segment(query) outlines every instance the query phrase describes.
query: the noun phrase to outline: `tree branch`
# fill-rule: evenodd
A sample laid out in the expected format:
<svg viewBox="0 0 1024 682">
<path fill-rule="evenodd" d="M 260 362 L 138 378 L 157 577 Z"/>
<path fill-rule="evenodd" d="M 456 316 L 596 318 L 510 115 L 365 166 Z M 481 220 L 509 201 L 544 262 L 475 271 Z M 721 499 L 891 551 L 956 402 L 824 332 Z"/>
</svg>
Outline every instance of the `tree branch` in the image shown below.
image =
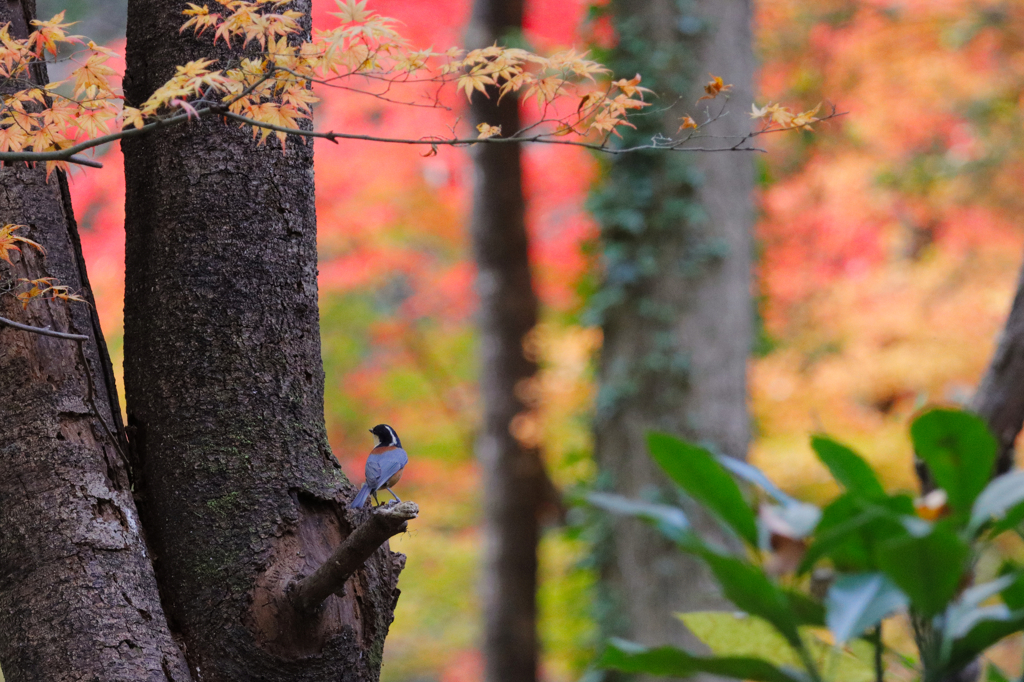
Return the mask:
<svg viewBox="0 0 1024 682">
<path fill-rule="evenodd" d="M 74 334 L 55 331 L 48 328 L 29 326 L 0 316 L 0 326 L 7 326 L 24 331 L 64 339 L 79 341 L 87 341 L 90 337 L 83 335 Z"/>
<path fill-rule="evenodd" d="M 227 118 L 257 127 L 307 137 L 327 139 L 335 144 L 338 139 L 358 140 L 407 145 L 446 146 L 468 146 L 476 144 L 507 144 L 538 143 L 579 147 L 614 155 L 647 150 L 686 152 L 767 151 L 761 148 L 753 147 L 726 146 L 713 148 L 697 147 L 683 147 L 673 141 L 663 143 L 654 141 L 650 144 L 624 148 L 613 148 L 605 145 L 567 140 L 552 139 L 550 135 L 543 134 L 525 137 L 493 137 L 481 139 L 475 138 L 452 138 L 430 137 L 416 139 L 408 138 L 394 138 L 357 134 L 309 131 L 274 125 L 229 112 L 219 112 Z"/>
<path fill-rule="evenodd" d="M 380 507 L 371 511 L 369 518 L 356 528 L 318 569 L 311 575 L 291 584 L 288 589 L 288 595 L 291 602 L 298 611 L 306 613 L 312 612 L 330 595 L 343 589 L 345 581 L 380 547 L 390 538 L 406 530 L 408 520 L 418 517 L 419 507 L 413 502 L 403 502 L 393 506 Z"/>
</svg>

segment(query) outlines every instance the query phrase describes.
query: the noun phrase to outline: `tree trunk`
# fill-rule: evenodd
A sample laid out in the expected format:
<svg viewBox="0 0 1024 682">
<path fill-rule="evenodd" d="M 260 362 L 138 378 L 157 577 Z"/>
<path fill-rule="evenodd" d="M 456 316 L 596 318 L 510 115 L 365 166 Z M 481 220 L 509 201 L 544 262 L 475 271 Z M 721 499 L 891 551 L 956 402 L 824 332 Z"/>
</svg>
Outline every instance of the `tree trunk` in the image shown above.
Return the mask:
<svg viewBox="0 0 1024 682">
<path fill-rule="evenodd" d="M 398 595 L 397 577 L 405 558 L 383 547 L 314 613 L 305 617 L 292 607 L 285 590 L 294 579 L 311 574 L 366 514 L 345 508 L 353 490 L 329 449 L 324 422 L 317 288 L 317 259 L 312 144 L 291 136 L 286 155 L 275 141 L 259 147 L 248 132 L 218 121 L 204 121 L 125 141 L 126 225 L 125 377 L 129 427 L 140 467 L 140 512 L 152 540 L 164 606 L 198 678 L 208 682 L 378 680 L 384 643 Z M 237 58 L 241 49 L 211 48 L 212 39 L 179 34 L 182 4 L 173 0 L 131 0 L 128 13 L 126 99 L 139 104 L 186 61 L 211 55 Z M 309 0 L 290 6 L 309 13 Z"/>
<path fill-rule="evenodd" d="M 490 682 L 529 682 L 536 679 L 539 653 L 536 603 L 540 506 L 549 487 L 537 443 L 525 436 L 534 417 L 525 389 L 537 372 L 537 363 L 524 346 L 538 319 L 538 301 L 532 282 L 522 180 L 521 151 L 519 145 L 481 145 L 472 151 L 475 167 L 471 234 L 477 270 L 477 289 L 480 300 L 480 386 L 484 404 L 484 420 L 477 446 L 484 477 L 484 530 L 486 541 L 483 574 L 483 593 L 485 681 Z M 475 0 L 466 47 L 475 48 L 503 42 L 522 27 L 523 0 Z M 474 96 L 472 107 L 473 122 L 500 126 L 505 137 L 520 130 L 518 100 L 510 94 L 499 101 L 496 89 L 489 88 L 488 97 Z"/>
<path fill-rule="evenodd" d="M 1014 444 L 1024 422 L 1024 268 L 1022 268 L 1013 304 L 999 341 L 998 347 L 971 404 L 972 409 L 985 419 L 1000 445 L 1000 450 L 996 466 L 996 475 L 1012 470 L 1014 462 Z"/>
<path fill-rule="evenodd" d="M 654 428 L 707 444 L 732 457 L 745 458 L 749 437 L 746 366 L 752 344 L 751 247 L 753 167 L 750 153 L 723 153 L 692 155 L 655 153 L 618 156 L 608 163 L 605 181 L 592 197 L 592 206 L 601 228 L 604 280 L 592 303 L 603 327 L 595 433 L 596 460 L 603 477 L 617 492 L 633 497 L 675 497 L 676 493 L 649 458 L 644 434 Z M 723 106 L 722 98 L 694 105 L 711 71 L 733 85 L 726 116 L 712 125 L 715 135 L 747 133 L 753 73 L 750 0 L 699 0 L 688 14 L 674 0 L 613 0 L 608 9 L 619 37 L 608 64 L 619 74 L 643 73 L 643 84 L 659 94 L 654 107 L 683 102 L 663 115 L 636 118 L 640 130 L 624 132 L 624 145 L 648 140 L 657 133 L 675 134 L 685 112 L 702 122 L 705 103 L 714 115 Z M 605 633 L 623 635 L 646 644 L 695 645 L 674 613 L 723 606 L 712 579 L 697 561 L 684 556 L 652 530 L 624 520 L 607 529 L 607 544 L 597 547 L 603 567 L 599 608 Z M 698 523 L 713 526 L 691 509 Z"/>
<path fill-rule="evenodd" d="M 45 169 L 19 165 L 0 168 L 0 224 L 26 224 L 23 234 L 46 248 L 46 258 L 26 245 L 12 267 L 0 266 L 0 287 L 6 289 L 19 278 L 55 277 L 91 302 L 86 304 L 34 299 L 25 311 L 11 295 L 0 297 L 0 316 L 22 323 L 86 336 L 84 341 L 57 338 L 0 326 L 0 514 L 0 660 L 8 682 L 47 680 L 164 681 L 186 682 L 191 679 L 185 661 L 168 629 L 131 491 L 130 475 L 122 454 L 126 449 L 110 364 L 92 299 L 64 174 L 56 171 L 47 184 Z M 0 24 L 11 22 L 14 36 L 26 38 L 35 7 L 17 2 L 0 3 Z M 35 82 L 46 82 L 45 69 L 33 73 Z"/>
</svg>

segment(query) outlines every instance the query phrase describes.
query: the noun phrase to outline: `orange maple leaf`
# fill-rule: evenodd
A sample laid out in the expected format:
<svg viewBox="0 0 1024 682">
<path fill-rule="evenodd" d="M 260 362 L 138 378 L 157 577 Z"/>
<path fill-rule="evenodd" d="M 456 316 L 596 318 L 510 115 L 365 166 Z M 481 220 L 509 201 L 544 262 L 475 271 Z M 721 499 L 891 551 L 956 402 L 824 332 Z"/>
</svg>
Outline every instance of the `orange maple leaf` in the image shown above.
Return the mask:
<svg viewBox="0 0 1024 682">
<path fill-rule="evenodd" d="M 716 98 L 720 93 L 729 91 L 734 87 L 730 84 L 724 84 L 723 79 L 713 74 L 709 74 L 713 78 L 703 87 L 706 95 L 699 98 L 698 101 Z"/>
</svg>

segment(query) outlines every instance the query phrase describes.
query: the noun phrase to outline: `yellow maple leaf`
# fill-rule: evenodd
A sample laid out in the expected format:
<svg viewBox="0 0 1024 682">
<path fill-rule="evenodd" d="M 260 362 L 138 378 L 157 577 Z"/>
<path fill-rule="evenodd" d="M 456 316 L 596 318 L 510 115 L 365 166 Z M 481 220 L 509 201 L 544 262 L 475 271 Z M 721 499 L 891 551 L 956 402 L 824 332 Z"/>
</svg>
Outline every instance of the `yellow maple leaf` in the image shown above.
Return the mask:
<svg viewBox="0 0 1024 682">
<path fill-rule="evenodd" d="M 179 33 L 184 31 L 190 27 L 194 28 L 195 35 L 200 35 L 209 28 L 216 27 L 221 19 L 221 15 L 217 13 L 210 13 L 207 5 L 201 7 L 192 3 L 187 3 L 189 8 L 182 11 L 184 15 L 192 17 L 180 27 Z"/>
<path fill-rule="evenodd" d="M 472 94 L 474 90 L 482 92 L 487 97 L 486 86 L 496 83 L 493 79 L 482 70 L 482 67 L 477 66 L 470 72 L 460 77 L 457 81 L 457 89 L 464 90 L 468 100 L 471 101 Z"/>
<path fill-rule="evenodd" d="M 340 11 L 332 14 L 346 23 L 361 22 L 366 21 L 375 16 L 374 12 L 366 10 L 367 0 L 362 0 L 358 2 L 355 0 L 338 0 L 337 4 Z"/>
<path fill-rule="evenodd" d="M 485 139 L 501 135 L 501 126 L 492 126 L 486 123 L 481 123 L 475 127 L 479 133 L 477 139 Z"/>
<path fill-rule="evenodd" d="M 640 94 L 641 100 L 643 96 L 643 93 L 652 91 L 650 89 L 639 86 L 641 79 L 641 74 L 637 74 L 630 80 L 622 79 L 613 82 L 612 85 L 617 87 L 628 97 L 632 97 L 636 94 Z"/>
<path fill-rule="evenodd" d="M 37 27 L 26 40 L 26 44 L 32 49 L 36 57 L 42 57 L 44 50 L 56 56 L 57 49 L 56 42 L 81 42 L 81 36 L 67 36 L 65 29 L 71 26 L 76 22 L 61 23 L 66 12 L 62 11 L 49 20 L 33 20 L 31 24 Z"/>
<path fill-rule="evenodd" d="M 705 96 L 699 97 L 698 101 L 716 98 L 720 93 L 729 91 L 734 87 L 730 84 L 725 84 L 722 78 L 714 75 L 715 74 L 709 74 L 713 78 L 704 86 Z"/>
<path fill-rule="evenodd" d="M 84 107 L 78 114 L 75 119 L 75 123 L 86 135 L 89 138 L 97 137 L 108 132 L 107 122 L 116 116 L 116 111 L 112 105 L 108 104 L 104 104 L 96 107 Z"/>
<path fill-rule="evenodd" d="M 22 243 L 27 244 L 37 249 L 41 253 L 45 254 L 45 249 L 38 243 L 25 237 L 15 234 L 15 231 L 26 227 L 25 225 L 13 224 L 7 224 L 0 228 L 0 259 L 4 260 L 11 264 L 10 255 L 11 251 L 21 251 L 16 243 Z"/>
<path fill-rule="evenodd" d="M 13 120 L 9 118 L 0 120 L 0 151 L 11 151 L 15 152 L 22 151 L 28 139 L 28 133 L 21 126 L 13 125 Z M 4 126 L 6 122 L 11 122 L 12 124 Z"/>
<path fill-rule="evenodd" d="M 141 113 L 138 109 L 128 106 L 124 106 L 121 113 L 122 123 L 122 128 L 132 127 L 139 128 L 144 126 L 145 122 Z"/>
<path fill-rule="evenodd" d="M 791 121 L 791 127 L 800 128 L 808 131 L 812 130 L 810 123 L 811 124 L 819 121 L 820 119 L 815 116 L 822 106 L 820 102 L 815 108 L 798 114 L 793 117 Z"/>
<path fill-rule="evenodd" d="M 87 93 L 89 98 L 93 98 L 98 93 L 113 94 L 108 78 L 117 75 L 117 71 L 104 64 L 110 57 L 97 53 L 90 56 L 83 65 L 73 71 L 72 74 L 75 84 L 74 96 L 78 97 L 83 93 Z"/>
</svg>

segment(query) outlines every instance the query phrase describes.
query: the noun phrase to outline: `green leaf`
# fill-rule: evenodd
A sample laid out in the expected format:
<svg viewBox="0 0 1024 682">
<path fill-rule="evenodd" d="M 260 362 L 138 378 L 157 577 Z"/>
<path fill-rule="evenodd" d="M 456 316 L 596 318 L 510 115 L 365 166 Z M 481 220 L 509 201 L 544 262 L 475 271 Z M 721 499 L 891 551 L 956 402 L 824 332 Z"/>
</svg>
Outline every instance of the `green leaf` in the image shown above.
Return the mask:
<svg viewBox="0 0 1024 682">
<path fill-rule="evenodd" d="M 931 617 L 943 611 L 954 596 L 966 569 L 971 548 L 946 524 L 937 524 L 928 534 L 921 536 L 908 535 L 887 540 L 877 547 L 875 558 L 879 568 L 895 582 L 910 599 L 911 603 L 926 617 Z"/>
<path fill-rule="evenodd" d="M 873 471 L 866 461 L 851 449 L 827 437 L 818 435 L 811 438 L 811 444 L 818 457 L 828 468 L 833 476 L 848 492 L 871 499 L 878 499 L 886 496 L 884 489 Z"/>
<path fill-rule="evenodd" d="M 614 514 L 635 517 L 648 522 L 655 526 L 665 535 L 676 542 L 685 542 L 693 539 L 689 522 L 683 510 L 673 506 L 657 504 L 634 500 L 616 494 L 593 492 L 586 495 L 586 499 L 591 505 Z"/>
<path fill-rule="evenodd" d="M 896 495 L 873 501 L 869 501 L 852 493 L 845 493 L 837 498 L 822 511 L 822 517 L 815 531 L 815 539 L 808 549 L 799 569 L 800 574 L 810 570 L 819 559 L 826 557 L 830 559 L 838 570 L 845 572 L 865 572 L 875 570 L 874 547 L 882 541 L 907 534 L 909 521 L 925 523 L 914 517 L 913 499 L 905 495 Z"/>
<path fill-rule="evenodd" d="M 954 640 L 949 648 L 948 665 L 955 668 L 965 665 L 1002 639 L 1024 629 L 1024 610 L 1011 611 L 1003 603 L 977 609 L 968 631 Z"/>
<path fill-rule="evenodd" d="M 685 442 L 663 433 L 652 432 L 648 434 L 647 441 L 653 458 L 677 485 L 735 531 L 737 535 L 753 547 L 757 547 L 757 529 L 755 516 L 735 481 L 706 449 Z"/>
<path fill-rule="evenodd" d="M 598 666 L 628 672 L 674 677 L 686 677 L 703 672 L 743 680 L 753 680 L 759 682 L 802 682 L 799 676 L 790 674 L 762 660 L 738 657 L 711 657 L 695 656 L 674 647 L 647 648 L 624 640 L 612 639 L 598 661 Z"/>
<path fill-rule="evenodd" d="M 759 616 L 773 625 L 785 639 L 795 646 L 799 646 L 798 620 L 784 592 L 768 578 L 760 568 L 735 557 L 725 556 L 707 549 L 699 554 L 708 566 L 722 590 L 723 595 L 741 610 L 755 616 Z"/>
<path fill-rule="evenodd" d="M 799 668 L 803 665 L 798 654 L 772 626 L 761 618 L 731 612 L 709 611 L 682 613 L 677 615 L 692 633 L 705 644 L 715 655 L 756 658 L 780 667 Z M 810 628 L 801 628 L 801 635 L 813 658 L 825 673 L 825 678 L 845 682 L 870 682 L 873 678 L 873 667 L 839 648 L 831 646 L 814 636 Z"/>
<path fill-rule="evenodd" d="M 1015 610 L 1020 609 L 1024 609 L 1024 573 L 1019 572 L 1019 567 L 1011 562 L 1006 561 L 1001 567 L 999 573 L 1002 576 L 1013 574 L 1015 578 L 1013 582 L 1001 591 L 1001 597 L 1008 607 Z"/>
<path fill-rule="evenodd" d="M 1017 470 L 992 479 L 978 496 L 973 505 L 968 526 L 969 533 L 976 533 L 984 524 L 993 519 L 998 521 L 1008 517 L 1010 511 L 1024 502 L 1024 470 Z"/>
<path fill-rule="evenodd" d="M 875 572 L 841 576 L 830 586 L 826 600 L 827 623 L 837 642 L 843 643 L 854 637 L 858 636 L 868 628 L 877 625 L 884 617 L 907 605 L 907 597 L 891 580 L 881 573 Z"/>
<path fill-rule="evenodd" d="M 997 453 L 997 444 L 981 417 L 966 412 L 944 409 L 934 409 L 915 419 L 911 427 L 911 435 L 916 454 L 924 461 L 938 486 L 946 491 L 951 509 L 962 518 L 967 516 L 975 500 L 989 482 Z"/>
<path fill-rule="evenodd" d="M 783 592 L 797 621 L 801 625 L 805 625 L 817 627 L 825 627 L 826 612 L 824 606 L 812 598 L 795 589 L 783 588 Z"/>
</svg>

